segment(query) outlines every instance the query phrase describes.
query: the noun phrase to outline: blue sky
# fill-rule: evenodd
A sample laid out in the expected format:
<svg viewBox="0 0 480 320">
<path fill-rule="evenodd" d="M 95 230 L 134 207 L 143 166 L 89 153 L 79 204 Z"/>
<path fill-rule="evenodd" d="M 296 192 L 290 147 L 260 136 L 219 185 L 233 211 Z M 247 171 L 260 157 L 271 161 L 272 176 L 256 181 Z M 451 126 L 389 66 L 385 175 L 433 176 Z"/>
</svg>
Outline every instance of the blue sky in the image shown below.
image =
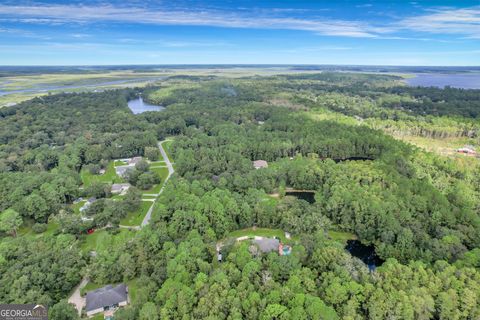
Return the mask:
<svg viewBox="0 0 480 320">
<path fill-rule="evenodd" d="M 480 65 L 480 1 L 341 1 L 263 1 L 259 0 L 187 1 L 151 1 L 147 0 L 121 1 L 106 0 L 102 1 L 49 1 L 0 0 L 0 65 L 184 64 L 344 64 L 377 65 Z"/>
</svg>

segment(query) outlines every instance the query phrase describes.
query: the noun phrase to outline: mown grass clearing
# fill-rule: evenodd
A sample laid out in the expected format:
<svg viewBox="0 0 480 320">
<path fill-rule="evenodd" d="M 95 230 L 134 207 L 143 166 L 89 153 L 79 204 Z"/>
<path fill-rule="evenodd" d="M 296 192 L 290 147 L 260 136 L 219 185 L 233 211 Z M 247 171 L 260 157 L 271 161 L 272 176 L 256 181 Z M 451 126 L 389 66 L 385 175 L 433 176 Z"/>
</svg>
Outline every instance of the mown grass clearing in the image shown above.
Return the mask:
<svg viewBox="0 0 480 320">
<path fill-rule="evenodd" d="M 174 141 L 173 140 L 170 140 L 163 142 L 162 145 L 167 155 L 167 157 L 169 160 L 169 161 L 173 163 L 172 159 L 170 155 L 171 153 L 171 149 Z"/>
<path fill-rule="evenodd" d="M 83 200 L 77 203 L 73 204 L 70 206 L 74 213 L 78 214 L 80 213 L 80 209 L 86 202 L 86 200 Z"/>
<path fill-rule="evenodd" d="M 152 167 L 153 166 L 165 166 L 166 164 L 166 162 L 164 161 L 152 161 L 154 162 L 150 162 L 150 166 Z"/>
<path fill-rule="evenodd" d="M 147 201 L 142 201 L 140 207 L 136 210 L 127 214 L 127 216 L 120 221 L 120 225 L 131 226 L 139 226 L 150 207 L 153 205 L 153 202 Z"/>
<path fill-rule="evenodd" d="M 143 190 L 143 193 L 146 194 L 158 194 L 160 191 L 168 175 L 168 168 L 164 167 L 160 168 L 151 168 L 150 170 L 158 174 L 161 180 L 161 181 L 159 184 L 155 185 L 151 188 L 147 190 Z"/>
<path fill-rule="evenodd" d="M 115 168 L 117 166 L 123 166 L 128 164 L 127 162 L 120 160 L 115 160 L 114 163 Z"/>
<path fill-rule="evenodd" d="M 135 232 L 127 229 L 119 229 L 117 233 L 113 234 L 104 229 L 100 230 L 95 230 L 95 233 L 85 235 L 80 246 L 83 252 L 97 251 L 100 248 L 106 248 L 110 247 L 112 241 L 123 238 L 130 238 L 135 236 Z"/>
<path fill-rule="evenodd" d="M 105 174 L 101 175 L 97 175 L 91 174 L 88 170 L 84 169 L 83 168 L 80 174 L 84 187 L 87 187 L 91 185 L 96 182 L 113 184 L 114 183 L 121 183 L 125 181 L 117 175 L 114 166 L 114 162 L 112 161 L 107 166 Z"/>
<path fill-rule="evenodd" d="M 275 237 L 280 239 L 282 242 L 286 242 L 290 240 L 286 239 L 284 231 L 280 229 L 258 228 L 246 228 L 248 229 L 237 230 L 232 232 L 228 234 L 227 238 L 232 238 L 236 239 L 237 238 L 246 236 L 249 237 L 253 237 L 258 236 L 271 238 Z"/>
<path fill-rule="evenodd" d="M 354 240 L 358 239 L 356 235 L 352 233 L 339 231 L 329 230 L 328 233 L 329 236 L 332 240 L 344 242 L 346 243 L 349 240 Z"/>
<path fill-rule="evenodd" d="M 25 222 L 17 231 L 17 236 L 25 236 L 36 237 L 54 235 L 55 231 L 59 229 L 59 225 L 56 223 L 52 221 L 50 221 L 47 225 L 47 229 L 43 232 L 38 234 L 33 231 L 32 227 L 33 223 L 29 222 Z"/>
</svg>

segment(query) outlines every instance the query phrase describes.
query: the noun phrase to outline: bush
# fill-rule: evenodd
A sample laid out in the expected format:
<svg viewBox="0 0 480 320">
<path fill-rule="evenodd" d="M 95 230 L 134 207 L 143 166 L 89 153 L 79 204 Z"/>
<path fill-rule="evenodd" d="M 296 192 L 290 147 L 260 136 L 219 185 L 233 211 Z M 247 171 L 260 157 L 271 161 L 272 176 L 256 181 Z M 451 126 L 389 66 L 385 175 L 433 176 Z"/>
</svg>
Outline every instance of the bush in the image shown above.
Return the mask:
<svg viewBox="0 0 480 320">
<path fill-rule="evenodd" d="M 32 230 L 37 234 L 45 232 L 47 229 L 47 224 L 43 223 L 36 223 L 32 226 Z"/>
<path fill-rule="evenodd" d="M 91 174 L 95 175 L 99 174 L 99 173 L 101 169 L 100 165 L 96 164 L 92 164 L 88 165 L 88 170 Z"/>
</svg>

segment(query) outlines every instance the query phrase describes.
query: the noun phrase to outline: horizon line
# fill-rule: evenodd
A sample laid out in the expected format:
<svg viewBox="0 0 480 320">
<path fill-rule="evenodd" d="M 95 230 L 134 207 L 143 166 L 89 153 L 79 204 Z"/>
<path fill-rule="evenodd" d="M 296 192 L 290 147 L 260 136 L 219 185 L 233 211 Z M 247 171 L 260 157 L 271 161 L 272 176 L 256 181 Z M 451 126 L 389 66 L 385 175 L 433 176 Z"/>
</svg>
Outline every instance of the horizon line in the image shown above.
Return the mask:
<svg viewBox="0 0 480 320">
<path fill-rule="evenodd" d="M 407 65 L 385 64 L 321 64 L 323 63 L 315 64 L 300 64 L 292 63 L 294 64 L 282 63 L 278 64 L 256 63 L 255 64 L 249 63 L 220 63 L 216 64 L 206 63 L 180 63 L 150 64 L 152 63 L 146 64 L 126 63 L 124 64 L 64 64 L 54 65 L 44 64 L 46 65 L 38 64 L 22 64 L 0 65 L 0 68 L 19 67 L 125 67 L 132 66 L 130 67 L 141 66 L 163 66 L 167 67 L 176 66 L 217 66 L 221 67 L 230 66 L 237 66 L 244 67 L 255 66 L 274 67 L 297 66 L 325 66 L 360 67 L 426 67 L 433 68 L 437 67 L 446 68 L 480 68 L 480 65 Z"/>
</svg>

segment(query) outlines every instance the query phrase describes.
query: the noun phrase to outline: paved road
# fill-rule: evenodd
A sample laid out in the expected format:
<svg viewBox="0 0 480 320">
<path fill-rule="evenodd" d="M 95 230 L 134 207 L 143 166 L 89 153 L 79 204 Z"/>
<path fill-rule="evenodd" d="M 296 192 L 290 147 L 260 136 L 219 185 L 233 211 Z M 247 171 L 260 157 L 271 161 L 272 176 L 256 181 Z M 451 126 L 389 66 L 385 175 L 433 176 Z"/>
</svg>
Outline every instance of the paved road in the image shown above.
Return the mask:
<svg viewBox="0 0 480 320">
<path fill-rule="evenodd" d="M 82 288 L 86 286 L 88 282 L 87 278 L 83 278 L 81 282 L 75 289 L 71 296 L 69 297 L 68 302 L 75 305 L 79 315 L 81 315 L 82 308 L 85 306 L 86 302 L 84 297 L 82 297 L 80 293 Z"/>
<path fill-rule="evenodd" d="M 159 149 L 168 169 L 168 174 L 164 182 L 162 187 L 157 195 L 157 198 L 163 191 L 165 187 L 167 182 L 171 176 L 174 172 L 174 170 L 173 166 L 168 157 L 164 149 L 162 143 L 166 142 L 171 140 L 165 140 L 158 143 L 158 145 Z M 150 207 L 141 224 L 141 227 L 148 225 L 149 222 L 151 218 L 151 216 L 154 206 L 154 202 L 151 207 Z"/>
</svg>

